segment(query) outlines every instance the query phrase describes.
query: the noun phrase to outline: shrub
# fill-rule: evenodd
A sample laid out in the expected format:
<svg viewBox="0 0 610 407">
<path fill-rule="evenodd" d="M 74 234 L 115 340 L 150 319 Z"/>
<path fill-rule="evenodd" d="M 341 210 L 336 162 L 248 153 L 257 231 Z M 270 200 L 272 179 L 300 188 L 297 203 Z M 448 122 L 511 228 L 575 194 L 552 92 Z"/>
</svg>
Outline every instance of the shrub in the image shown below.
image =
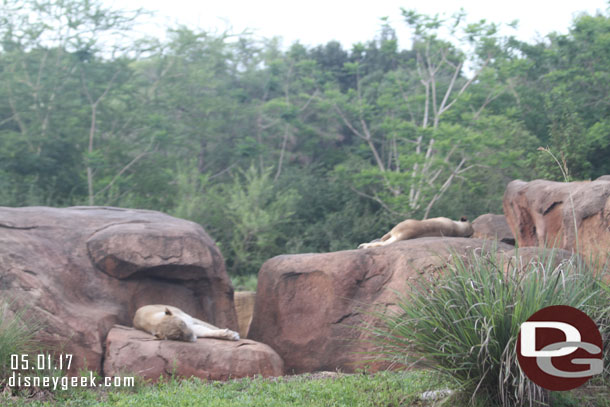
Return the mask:
<svg viewBox="0 0 610 407">
<path fill-rule="evenodd" d="M 407 364 L 417 360 L 453 378 L 462 389 L 472 393 L 473 401 L 477 395 L 489 399 L 490 403 L 512 406 L 546 404 L 549 393 L 529 381 L 519 368 L 516 357 L 516 341 L 521 323 L 525 321 L 535 312 L 544 307 L 561 304 L 576 307 L 596 319 L 604 337 L 608 338 L 608 315 L 609 293 L 601 281 L 601 273 L 595 273 L 576 257 L 557 262 L 557 251 L 541 249 L 537 260 L 526 265 L 516 264 L 494 250 L 482 255 L 473 255 L 463 258 L 455 255 L 445 274 L 433 281 L 422 279 L 415 285 L 410 293 L 399 295 L 398 311 L 378 314 L 381 321 L 380 327 L 372 329 L 383 358 Z"/>
</svg>

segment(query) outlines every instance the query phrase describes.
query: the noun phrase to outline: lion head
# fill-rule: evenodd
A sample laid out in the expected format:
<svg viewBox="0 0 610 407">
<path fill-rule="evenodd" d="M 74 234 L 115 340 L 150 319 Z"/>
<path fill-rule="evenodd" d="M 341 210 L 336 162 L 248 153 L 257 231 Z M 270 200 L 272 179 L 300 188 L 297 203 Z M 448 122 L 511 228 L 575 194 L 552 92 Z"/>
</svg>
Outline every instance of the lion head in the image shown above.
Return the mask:
<svg viewBox="0 0 610 407">
<path fill-rule="evenodd" d="M 155 335 L 158 339 L 180 340 L 181 341 L 195 342 L 197 338 L 192 329 L 180 318 L 172 314 L 173 313 L 166 307 L 165 315 L 157 327 Z"/>
</svg>

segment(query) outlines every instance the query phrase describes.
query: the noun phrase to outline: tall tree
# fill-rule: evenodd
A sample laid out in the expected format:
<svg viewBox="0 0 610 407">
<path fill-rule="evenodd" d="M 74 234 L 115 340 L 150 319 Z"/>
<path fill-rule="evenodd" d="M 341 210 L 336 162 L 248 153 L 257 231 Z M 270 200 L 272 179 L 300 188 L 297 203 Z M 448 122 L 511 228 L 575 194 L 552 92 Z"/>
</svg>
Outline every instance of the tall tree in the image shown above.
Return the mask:
<svg viewBox="0 0 610 407">
<path fill-rule="evenodd" d="M 610 102 L 610 61 L 607 38 L 610 34 L 610 20 L 607 15 L 599 14 L 595 16 L 583 15 L 576 18 L 568 34 L 564 35 L 551 34 L 547 41 L 534 44 L 520 43 L 519 48 L 525 57 L 520 58 L 518 67 L 521 71 L 515 89 L 522 118 L 529 128 L 540 140 L 543 147 L 548 147 L 559 157 L 564 160 L 574 179 L 595 178 L 610 171 L 607 158 L 610 153 Z M 561 173 L 550 156 L 538 154 L 531 158 L 532 163 L 544 177 L 563 180 Z"/>
<path fill-rule="evenodd" d="M 400 61 L 395 68 L 386 72 L 382 69 L 363 75 L 364 68 L 362 60 L 348 65 L 355 77 L 355 87 L 344 94 L 335 90 L 327 93 L 327 101 L 348 130 L 368 150 L 372 166 L 363 166 L 363 162 L 353 164 L 362 169 L 356 172 L 354 190 L 360 195 L 372 199 L 389 212 L 400 217 L 419 215 L 428 217 L 433 207 L 443 196 L 457 177 L 476 166 L 477 143 L 464 143 L 461 139 L 478 136 L 470 129 L 489 103 L 502 93 L 504 89 L 485 81 L 478 80 L 482 75 L 491 76 L 495 69 L 490 62 L 504 51 L 494 25 L 482 23 L 462 27 L 464 15 L 458 14 L 449 22 L 442 21 L 438 16 L 430 17 L 403 10 L 403 14 L 413 33 L 413 57 L 403 62 L 397 55 L 394 39 L 390 36 L 381 39 L 379 48 L 386 61 Z M 440 31 L 448 26 L 453 37 L 465 36 L 463 46 L 474 50 L 471 58 L 451 42 L 440 39 Z M 471 100 L 472 89 L 476 87 L 487 87 L 488 97 L 482 101 Z M 474 113 L 464 115 L 470 108 Z M 469 70 L 464 69 L 469 62 Z"/>
</svg>

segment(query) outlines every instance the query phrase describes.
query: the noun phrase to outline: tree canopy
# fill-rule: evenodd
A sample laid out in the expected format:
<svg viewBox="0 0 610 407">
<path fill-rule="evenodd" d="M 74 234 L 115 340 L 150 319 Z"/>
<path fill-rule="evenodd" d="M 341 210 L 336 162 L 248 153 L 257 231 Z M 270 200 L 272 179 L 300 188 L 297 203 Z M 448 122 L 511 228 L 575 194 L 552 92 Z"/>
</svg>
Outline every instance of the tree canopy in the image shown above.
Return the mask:
<svg viewBox="0 0 610 407">
<path fill-rule="evenodd" d="M 608 14 L 578 16 L 566 35 L 552 34 L 533 44 L 500 35 L 497 25 L 484 21 L 469 23 L 463 14 L 446 18 L 402 10 L 402 16 L 412 35 L 409 49 L 399 49 L 395 31 L 385 20 L 377 37 L 346 50 L 337 41 L 308 48 L 296 42 L 284 50 L 277 39 L 257 40 L 250 36 L 199 31 L 186 27 L 171 27 L 167 41 L 134 38 L 133 25 L 144 11 L 125 12 L 107 8 L 98 0 L 6 0 L 0 7 L 0 205 L 107 205 L 160 210 L 201 223 L 220 245 L 232 274 L 254 273 L 264 260 L 279 253 L 347 249 L 378 236 L 404 217 L 472 217 L 489 212 L 500 212 L 505 183 L 513 179 L 564 179 L 553 158 L 537 148 L 549 148 L 568 170 L 570 179 L 592 179 L 610 172 L 610 20 Z"/>
</svg>

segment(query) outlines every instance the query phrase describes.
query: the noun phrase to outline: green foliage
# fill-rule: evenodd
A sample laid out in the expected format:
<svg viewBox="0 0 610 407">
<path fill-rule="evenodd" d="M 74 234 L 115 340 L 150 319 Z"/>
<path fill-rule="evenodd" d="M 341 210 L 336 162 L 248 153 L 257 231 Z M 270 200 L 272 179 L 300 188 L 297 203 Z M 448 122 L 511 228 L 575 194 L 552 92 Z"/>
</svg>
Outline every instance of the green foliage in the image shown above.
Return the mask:
<svg viewBox="0 0 610 407">
<path fill-rule="evenodd" d="M 42 327 L 36 321 L 29 317 L 27 308 L 23 308 L 15 312 L 9 308 L 10 303 L 4 300 L 0 300 L 0 383 L 4 383 L 15 370 L 11 370 L 11 355 L 31 355 L 40 353 L 42 350 L 40 344 L 34 337 Z"/>
<path fill-rule="evenodd" d="M 275 378 L 271 379 L 257 378 L 236 380 L 224 382 L 203 382 L 198 379 L 181 380 L 172 379 L 131 391 L 127 389 L 119 389 L 112 392 L 96 392 L 92 390 L 57 394 L 55 402 L 28 401 L 28 406 L 54 405 L 95 406 L 181 406 L 199 405 L 225 407 L 234 406 L 307 406 L 387 406 L 410 405 L 417 402 L 420 394 L 428 390 L 447 387 L 436 375 L 428 371 L 414 371 L 399 373 L 385 372 L 372 375 L 365 374 L 341 375 L 335 378 L 320 379 L 306 375 L 289 378 Z M 20 406 L 27 402 L 23 399 L 3 400 L 1 395 L 0 400 L 5 406 Z"/>
<path fill-rule="evenodd" d="M 554 151 L 561 151 L 575 179 L 595 178 L 608 173 L 607 158 L 610 148 L 610 136 L 604 123 L 610 112 L 607 101 L 610 90 L 610 62 L 607 51 L 610 35 L 610 19 L 604 15 L 591 16 L 583 14 L 575 19 L 569 35 L 550 35 L 548 41 L 533 45 L 523 43 L 518 47 L 525 55 L 520 64 L 516 90 L 519 96 L 519 106 L 528 129 L 538 137 L 543 147 L 549 147 Z M 541 174 L 547 177 L 560 178 L 550 160 L 540 162 L 532 156 L 532 163 Z"/>
<path fill-rule="evenodd" d="M 215 183 L 210 180 L 210 176 L 200 174 L 196 171 L 179 170 L 176 175 L 178 191 L 181 199 L 172 214 L 179 217 L 193 220 L 202 224 L 211 235 L 215 237 L 227 261 L 227 269 L 233 275 L 255 274 L 266 259 L 274 255 L 281 254 L 289 236 L 298 197 L 295 190 L 288 188 L 280 189 L 274 184 L 269 167 L 261 172 L 253 165 L 248 170 L 237 170 L 232 177 L 232 182 Z"/>
<path fill-rule="evenodd" d="M 231 278 L 232 285 L 235 291 L 257 291 L 257 274 L 249 274 L 243 275 L 232 275 Z"/>
<path fill-rule="evenodd" d="M 313 169 L 308 175 L 290 169 L 278 182 L 278 188 L 283 189 L 289 187 L 295 189 L 298 196 L 303 198 L 297 201 L 295 209 L 295 218 L 290 230 L 289 239 L 285 247 L 285 253 L 322 252 L 351 249 L 355 248 L 361 242 L 371 240 L 372 236 L 377 236 L 389 227 L 393 220 L 377 212 L 378 208 L 369 200 L 355 198 L 350 184 L 345 182 L 336 171 L 329 174 L 325 172 L 323 168 Z"/>
<path fill-rule="evenodd" d="M 271 178 L 271 169 L 266 169 L 260 173 L 255 167 L 251 167 L 234 178 L 233 183 L 225 189 L 226 197 L 226 203 L 223 211 L 225 217 L 230 223 L 230 249 L 233 256 L 228 264 L 230 269 L 237 274 L 255 273 L 266 258 L 271 254 L 280 254 L 286 237 L 282 232 L 288 227 L 294 214 L 294 208 L 297 196 L 294 190 L 287 189 L 280 192 L 275 188 Z"/>
<path fill-rule="evenodd" d="M 200 174 L 193 165 L 183 165 L 179 163 L 173 177 L 175 180 L 176 194 L 179 198 L 174 207 L 170 213 L 174 216 L 186 219 L 190 219 L 198 222 L 202 222 L 206 212 L 206 204 L 210 204 L 206 200 L 206 194 L 203 192 L 210 186 L 209 177 L 205 174 Z"/>
<path fill-rule="evenodd" d="M 572 306 L 582 310 L 596 320 L 606 338 L 608 334 L 608 307 L 610 297 L 600 278 L 607 271 L 591 269 L 574 257 L 555 266 L 555 250 L 539 253 L 539 261 L 531 262 L 524 266 L 510 261 L 492 249 L 488 254 L 472 255 L 465 259 L 455 255 L 448 271 L 437 280 L 431 281 L 421 278 L 410 293 L 400 295 L 398 303 L 399 311 L 379 314 L 383 327 L 374 330 L 376 340 L 383 349 L 379 352 L 388 359 L 406 364 L 423 357 L 424 363 L 454 379 L 467 394 L 481 394 L 499 404 L 506 406 L 519 406 L 529 402 L 542 402 L 548 399 L 548 393 L 530 382 L 519 369 L 516 359 L 515 339 L 518 335 L 520 324 L 541 308 L 559 304 Z"/>
<path fill-rule="evenodd" d="M 337 41 L 311 48 L 296 43 L 284 50 L 277 39 L 257 40 L 246 34 L 214 33 L 182 27 L 168 27 L 168 40 L 138 39 L 132 28 L 144 12 L 109 9 L 98 0 L 7 0 L 0 5 L 0 205 L 108 205 L 155 209 L 201 223 L 221 246 L 232 274 L 254 273 L 264 260 L 282 252 L 344 250 L 379 236 L 391 225 L 407 217 L 475 217 L 488 211 L 499 212 L 505 184 L 515 178 L 563 178 L 551 157 L 536 150 L 546 146 L 567 163 L 573 179 L 593 178 L 609 172 L 608 46 L 609 16 L 578 16 L 567 35 L 552 35 L 533 45 L 500 36 L 497 25 L 483 21 L 469 22 L 463 12 L 453 16 L 427 16 L 403 9 L 404 21 L 413 34 L 412 47 L 400 51 L 396 32 L 387 19 L 382 20 L 378 36 L 346 50 Z"/>
</svg>

